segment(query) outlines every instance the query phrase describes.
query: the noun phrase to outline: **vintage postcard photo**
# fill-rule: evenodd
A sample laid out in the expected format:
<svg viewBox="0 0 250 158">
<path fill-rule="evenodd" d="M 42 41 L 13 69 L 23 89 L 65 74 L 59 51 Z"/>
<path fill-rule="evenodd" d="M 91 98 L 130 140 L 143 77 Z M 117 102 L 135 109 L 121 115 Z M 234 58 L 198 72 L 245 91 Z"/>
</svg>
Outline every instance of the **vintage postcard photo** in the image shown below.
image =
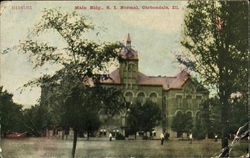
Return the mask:
<svg viewBox="0 0 250 158">
<path fill-rule="evenodd" d="M 240 1 L 152 1 L 147 1 L 0 1 L 0 158 L 169 158 L 188 157 L 193 158 L 214 157 L 249 157 L 249 135 L 248 100 L 249 88 L 248 11 L 249 2 L 244 0 Z"/>
</svg>

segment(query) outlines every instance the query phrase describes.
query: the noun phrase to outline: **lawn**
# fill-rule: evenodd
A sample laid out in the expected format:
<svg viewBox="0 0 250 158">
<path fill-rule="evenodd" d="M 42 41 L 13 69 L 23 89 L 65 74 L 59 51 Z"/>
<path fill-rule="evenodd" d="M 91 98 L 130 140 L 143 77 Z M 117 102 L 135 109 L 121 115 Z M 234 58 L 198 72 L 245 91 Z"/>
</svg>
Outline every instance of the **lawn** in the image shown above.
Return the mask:
<svg viewBox="0 0 250 158">
<path fill-rule="evenodd" d="M 182 141 L 174 140 L 166 142 L 161 146 L 159 140 L 137 140 L 113 141 L 109 142 L 108 139 L 97 139 L 88 141 L 84 140 L 79 140 L 77 144 L 76 157 L 77 158 L 123 158 L 127 157 L 132 158 L 148 158 L 183 157 L 209 157 L 213 156 L 220 151 L 220 141 L 216 142 L 212 140 L 193 141 L 191 145 L 189 141 Z M 69 158 L 71 153 L 72 141 L 70 140 L 65 140 L 42 138 L 24 138 L 26 139 L 17 140 L 3 139 L 1 143 L 4 158 Z M 239 156 L 247 147 L 247 143 L 237 144 L 235 150 L 231 151 L 234 156 Z"/>
</svg>

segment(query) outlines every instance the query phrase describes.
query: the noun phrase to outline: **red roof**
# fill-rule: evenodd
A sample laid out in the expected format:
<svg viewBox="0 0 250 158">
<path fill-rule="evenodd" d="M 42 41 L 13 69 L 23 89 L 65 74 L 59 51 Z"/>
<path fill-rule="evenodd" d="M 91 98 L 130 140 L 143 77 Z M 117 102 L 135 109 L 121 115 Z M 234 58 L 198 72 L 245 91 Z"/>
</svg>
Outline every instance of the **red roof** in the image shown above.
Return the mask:
<svg viewBox="0 0 250 158">
<path fill-rule="evenodd" d="M 164 90 L 175 89 L 179 89 L 183 86 L 190 76 L 185 70 L 183 70 L 175 76 L 174 77 L 158 76 L 160 77 L 154 76 L 148 76 L 140 72 L 138 74 L 138 84 L 141 85 L 151 85 L 162 86 Z M 107 78 L 102 79 L 101 83 L 116 84 L 121 84 L 119 69 L 116 69 L 116 70 L 109 74 Z"/>
</svg>

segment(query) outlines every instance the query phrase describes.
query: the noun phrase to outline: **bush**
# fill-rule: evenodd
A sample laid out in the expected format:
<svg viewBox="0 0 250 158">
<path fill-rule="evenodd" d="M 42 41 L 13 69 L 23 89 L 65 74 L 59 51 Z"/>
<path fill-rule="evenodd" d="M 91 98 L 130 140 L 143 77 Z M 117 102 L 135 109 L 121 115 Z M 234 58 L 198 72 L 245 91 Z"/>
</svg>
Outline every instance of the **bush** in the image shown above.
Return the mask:
<svg viewBox="0 0 250 158">
<path fill-rule="evenodd" d="M 204 130 L 199 129 L 195 128 L 194 127 L 192 131 L 193 135 L 193 138 L 201 140 L 199 139 L 205 139 L 205 135 L 206 135 Z"/>
<path fill-rule="evenodd" d="M 115 140 L 125 140 L 125 135 L 124 137 L 121 133 L 117 133 L 115 138 L 117 139 Z"/>
<path fill-rule="evenodd" d="M 143 140 L 148 140 L 150 138 L 147 136 L 143 136 Z"/>
</svg>

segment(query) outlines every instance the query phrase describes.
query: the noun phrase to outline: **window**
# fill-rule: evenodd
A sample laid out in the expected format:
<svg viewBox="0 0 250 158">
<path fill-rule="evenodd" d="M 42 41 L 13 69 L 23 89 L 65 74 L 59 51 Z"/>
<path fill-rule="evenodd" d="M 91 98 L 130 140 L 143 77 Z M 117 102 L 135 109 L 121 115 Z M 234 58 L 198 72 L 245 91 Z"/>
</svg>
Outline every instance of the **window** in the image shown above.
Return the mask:
<svg viewBox="0 0 250 158">
<path fill-rule="evenodd" d="M 199 108 L 200 108 L 202 100 L 202 97 L 201 96 L 197 96 L 196 99 L 196 107 Z"/>
<path fill-rule="evenodd" d="M 177 114 L 175 116 L 181 117 L 182 113 L 183 112 L 179 111 L 175 113 Z"/>
<path fill-rule="evenodd" d="M 192 97 L 193 96 L 189 95 L 186 97 L 187 101 L 187 108 L 190 109 L 191 109 L 192 105 Z"/>
<path fill-rule="evenodd" d="M 157 102 L 157 94 L 155 93 L 151 93 L 150 96 L 150 100 L 155 103 Z"/>
<path fill-rule="evenodd" d="M 185 114 L 187 114 L 187 116 L 192 118 L 192 113 L 193 112 L 189 111 Z"/>
<path fill-rule="evenodd" d="M 181 95 L 177 95 L 176 97 L 176 101 L 177 109 L 180 109 L 182 106 L 182 96 Z"/>
<path fill-rule="evenodd" d="M 128 71 L 133 71 L 133 64 L 129 64 L 128 67 Z"/>
<path fill-rule="evenodd" d="M 199 110 L 196 114 L 196 120 L 200 120 L 200 112 Z"/>
<path fill-rule="evenodd" d="M 126 92 L 125 94 L 125 98 L 126 102 L 130 102 L 131 103 L 132 102 L 133 94 L 130 92 Z"/>
<path fill-rule="evenodd" d="M 143 92 L 139 92 L 141 93 L 138 93 L 137 98 L 139 103 L 143 104 L 145 99 L 145 96 Z"/>
</svg>

